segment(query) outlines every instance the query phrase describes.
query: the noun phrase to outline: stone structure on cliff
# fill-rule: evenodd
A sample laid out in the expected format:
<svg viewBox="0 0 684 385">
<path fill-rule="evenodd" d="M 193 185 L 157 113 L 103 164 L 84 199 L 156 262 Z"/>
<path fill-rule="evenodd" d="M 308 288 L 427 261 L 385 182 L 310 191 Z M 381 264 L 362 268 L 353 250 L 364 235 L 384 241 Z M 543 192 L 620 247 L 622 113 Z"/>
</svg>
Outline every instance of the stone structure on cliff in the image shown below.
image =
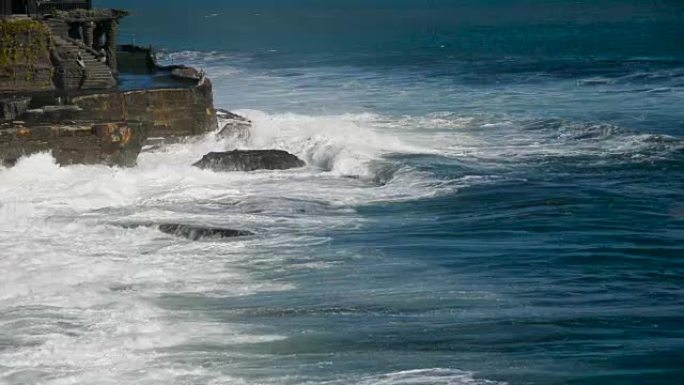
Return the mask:
<svg viewBox="0 0 684 385">
<path fill-rule="evenodd" d="M 216 112 L 213 107 L 212 84 L 203 73 L 189 67 L 179 66 L 162 67 L 157 65 L 150 49 L 117 45 L 118 24 L 129 12 L 115 9 L 92 9 L 90 1 L 74 0 L 0 0 L 0 164 L 13 164 L 18 157 L 42 151 L 51 151 L 60 164 L 101 163 L 120 165 L 132 165 L 144 141 L 149 137 L 183 137 L 202 134 L 217 128 Z M 162 84 L 132 86 L 125 82 L 128 70 L 137 74 L 145 73 L 157 80 L 165 79 Z"/>
</svg>

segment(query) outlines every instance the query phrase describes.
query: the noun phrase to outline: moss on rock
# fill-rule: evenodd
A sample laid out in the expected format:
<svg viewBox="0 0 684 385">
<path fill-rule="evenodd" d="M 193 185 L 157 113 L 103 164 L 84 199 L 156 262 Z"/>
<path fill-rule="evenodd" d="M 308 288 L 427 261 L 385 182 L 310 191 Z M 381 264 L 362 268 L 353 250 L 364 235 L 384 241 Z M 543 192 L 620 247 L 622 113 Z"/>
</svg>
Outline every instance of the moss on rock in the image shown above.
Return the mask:
<svg viewBox="0 0 684 385">
<path fill-rule="evenodd" d="M 31 19 L 2 19 L 0 23 L 0 90 L 9 90 L 13 91 L 49 89 L 53 87 L 52 82 L 53 69 L 50 59 L 50 29 L 42 22 Z"/>
</svg>

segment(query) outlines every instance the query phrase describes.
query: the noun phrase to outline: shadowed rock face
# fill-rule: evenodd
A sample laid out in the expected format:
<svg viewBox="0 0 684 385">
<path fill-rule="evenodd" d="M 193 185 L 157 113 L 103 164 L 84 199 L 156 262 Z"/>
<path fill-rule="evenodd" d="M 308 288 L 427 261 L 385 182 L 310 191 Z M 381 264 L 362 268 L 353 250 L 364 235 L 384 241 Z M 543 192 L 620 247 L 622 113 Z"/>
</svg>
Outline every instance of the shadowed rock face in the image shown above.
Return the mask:
<svg viewBox="0 0 684 385">
<path fill-rule="evenodd" d="M 280 170 L 303 167 L 306 163 L 295 156 L 287 152 L 280 150 L 236 150 L 228 152 L 213 152 L 206 155 L 199 161 L 192 166 L 204 169 L 210 169 L 216 171 L 251 171 L 263 169 L 268 170 Z"/>
<path fill-rule="evenodd" d="M 253 233 L 248 231 L 218 228 L 211 228 L 178 224 L 163 224 L 158 226 L 159 230 L 164 233 L 192 240 L 193 241 L 210 238 L 229 238 L 254 235 Z"/>
</svg>

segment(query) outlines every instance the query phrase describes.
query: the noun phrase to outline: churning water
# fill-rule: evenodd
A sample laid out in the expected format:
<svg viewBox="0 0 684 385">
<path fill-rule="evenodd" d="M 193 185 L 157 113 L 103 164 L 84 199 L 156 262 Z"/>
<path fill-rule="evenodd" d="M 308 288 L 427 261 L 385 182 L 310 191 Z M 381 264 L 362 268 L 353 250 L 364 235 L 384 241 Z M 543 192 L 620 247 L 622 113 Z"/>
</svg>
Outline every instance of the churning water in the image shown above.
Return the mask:
<svg viewBox="0 0 684 385">
<path fill-rule="evenodd" d="M 142 154 L 135 169 L 89 166 L 57 167 L 49 154 L 33 155 L 0 174 L 0 384 L 360 384 L 364 385 L 561 384 L 678 384 L 684 375 L 684 107 L 683 7 L 676 1 L 607 1 L 598 6 L 571 2 L 379 1 L 205 1 L 190 10 L 184 2 L 100 2 L 135 10 L 122 33 L 160 46 L 167 62 L 183 62 L 204 68 L 214 81 L 216 105 L 247 116 L 254 124 L 250 138 L 216 140 L 215 134 Z M 190 167 L 206 152 L 237 148 L 279 148 L 305 159 L 307 167 L 298 170 L 220 173 Z M 252 230 L 254 237 L 191 242 L 150 229 L 122 224 L 169 222 Z"/>
</svg>

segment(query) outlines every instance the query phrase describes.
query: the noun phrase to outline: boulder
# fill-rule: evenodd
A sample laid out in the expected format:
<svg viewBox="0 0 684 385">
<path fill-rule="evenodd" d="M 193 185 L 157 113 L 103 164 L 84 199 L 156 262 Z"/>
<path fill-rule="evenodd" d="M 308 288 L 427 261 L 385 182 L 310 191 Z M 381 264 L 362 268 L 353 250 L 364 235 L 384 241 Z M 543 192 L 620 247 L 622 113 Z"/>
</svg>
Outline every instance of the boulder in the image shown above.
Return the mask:
<svg viewBox="0 0 684 385">
<path fill-rule="evenodd" d="M 305 162 L 293 155 L 285 151 L 279 150 L 236 150 L 227 152 L 213 152 L 206 155 L 199 161 L 192 165 L 202 169 L 210 169 L 216 171 L 251 171 L 263 169 L 268 170 L 281 170 L 301 167 L 305 166 Z"/>
</svg>

